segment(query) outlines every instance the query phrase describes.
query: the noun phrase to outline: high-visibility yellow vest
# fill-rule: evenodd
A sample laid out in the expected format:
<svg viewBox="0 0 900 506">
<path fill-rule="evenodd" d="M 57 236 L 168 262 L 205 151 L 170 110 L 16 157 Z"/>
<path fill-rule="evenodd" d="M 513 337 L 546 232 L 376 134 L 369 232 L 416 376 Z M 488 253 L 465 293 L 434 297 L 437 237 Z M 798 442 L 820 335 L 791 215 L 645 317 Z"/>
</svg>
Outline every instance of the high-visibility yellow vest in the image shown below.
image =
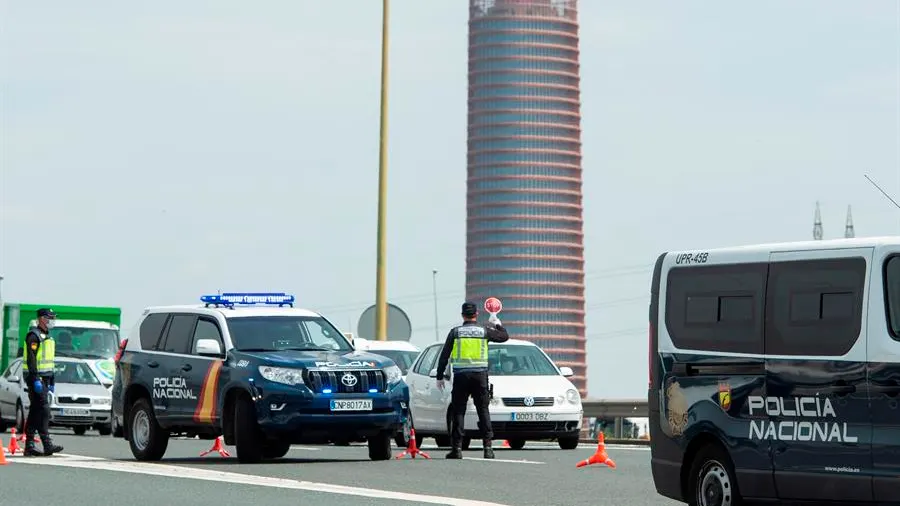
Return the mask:
<svg viewBox="0 0 900 506">
<path fill-rule="evenodd" d="M 55 368 L 55 340 L 47 335 L 39 332 L 40 342 L 37 352 L 36 360 L 37 372 L 38 375 L 53 375 Z M 28 363 L 27 359 L 23 361 L 23 372 L 28 372 Z"/>
<path fill-rule="evenodd" d="M 488 364 L 488 342 L 484 328 L 479 326 L 464 325 L 457 328 L 457 337 L 454 341 L 450 361 L 454 370 L 463 369 L 487 368 Z"/>
</svg>

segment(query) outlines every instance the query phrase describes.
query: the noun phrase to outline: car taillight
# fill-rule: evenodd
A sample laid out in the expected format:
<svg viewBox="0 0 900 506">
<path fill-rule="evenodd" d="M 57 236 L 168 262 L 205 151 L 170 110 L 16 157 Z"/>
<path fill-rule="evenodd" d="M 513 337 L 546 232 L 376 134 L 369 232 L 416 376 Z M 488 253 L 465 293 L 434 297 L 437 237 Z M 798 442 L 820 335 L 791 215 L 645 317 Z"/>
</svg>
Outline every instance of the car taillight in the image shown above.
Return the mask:
<svg viewBox="0 0 900 506">
<path fill-rule="evenodd" d="M 114 357 L 114 362 L 117 363 L 119 362 L 122 356 L 128 341 L 127 339 L 123 339 L 120 343 L 118 350 L 115 356 Z"/>
</svg>

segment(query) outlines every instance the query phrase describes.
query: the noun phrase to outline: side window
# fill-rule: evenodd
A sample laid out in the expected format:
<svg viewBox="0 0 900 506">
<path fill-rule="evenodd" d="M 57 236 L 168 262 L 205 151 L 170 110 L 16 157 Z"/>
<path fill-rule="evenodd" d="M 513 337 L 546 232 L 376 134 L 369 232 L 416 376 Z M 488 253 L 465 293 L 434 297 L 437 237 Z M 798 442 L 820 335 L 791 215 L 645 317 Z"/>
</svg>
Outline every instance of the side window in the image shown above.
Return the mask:
<svg viewBox="0 0 900 506">
<path fill-rule="evenodd" d="M 199 340 L 204 339 L 210 339 L 218 341 L 220 346 L 224 350 L 224 343 L 218 325 L 212 320 L 201 316 L 197 321 L 193 334 L 193 345 L 191 350 L 193 354 L 197 354 L 196 346 Z"/>
<path fill-rule="evenodd" d="M 422 354 L 422 358 L 415 370 L 416 373 L 427 376 L 434 367 L 435 361 L 441 347 L 433 346 L 427 350 Z"/>
<path fill-rule="evenodd" d="M 681 349 L 758 354 L 763 353 L 764 303 L 768 263 L 753 263 L 749 264 L 719 265 L 695 267 L 677 267 L 670 270 L 667 278 L 665 320 L 668 331 L 675 346 Z"/>
<path fill-rule="evenodd" d="M 195 324 L 198 316 L 187 314 L 173 314 L 165 339 L 165 343 L 160 351 L 182 354 L 189 354 L 191 347 Z"/>
<path fill-rule="evenodd" d="M 860 334 L 863 298 L 865 285 L 866 261 L 862 257 L 850 258 L 776 262 L 771 264 L 767 294 L 766 354 L 775 355 L 801 355 L 840 356 L 846 354 L 856 342 Z"/>
<path fill-rule="evenodd" d="M 147 316 L 140 325 L 139 332 L 140 343 L 143 350 L 153 351 L 158 350 L 158 346 L 160 339 L 168 314 L 164 313 L 154 313 Z"/>
<path fill-rule="evenodd" d="M 888 326 L 891 336 L 896 340 L 900 341 L 900 255 L 890 256 L 885 263 L 884 272 L 884 285 Z"/>
</svg>

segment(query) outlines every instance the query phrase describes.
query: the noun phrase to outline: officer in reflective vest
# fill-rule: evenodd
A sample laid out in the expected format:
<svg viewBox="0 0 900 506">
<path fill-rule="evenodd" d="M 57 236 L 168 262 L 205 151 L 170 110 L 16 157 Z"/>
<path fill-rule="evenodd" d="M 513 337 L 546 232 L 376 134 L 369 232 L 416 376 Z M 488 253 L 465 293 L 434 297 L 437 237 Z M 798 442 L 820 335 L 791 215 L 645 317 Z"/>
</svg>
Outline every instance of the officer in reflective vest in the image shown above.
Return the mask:
<svg viewBox="0 0 900 506">
<path fill-rule="evenodd" d="M 37 325 L 29 330 L 25 342 L 25 359 L 23 363 L 23 373 L 28 391 L 30 405 L 26 422 L 26 441 L 24 451 L 25 456 L 51 455 L 62 451 L 63 447 L 53 444 L 49 432 L 50 410 L 49 394 L 54 391 L 55 343 L 48 333 L 53 326 L 56 316 L 52 309 L 42 308 L 37 311 Z M 39 432 L 44 452 L 37 452 L 35 445 L 35 433 Z"/>
<path fill-rule="evenodd" d="M 462 459 L 461 447 L 464 436 L 464 425 L 466 408 L 470 395 L 476 408 L 479 428 L 482 434 L 485 459 L 495 458 L 492 446 L 493 434 L 489 411 L 490 397 L 488 375 L 488 342 L 506 342 L 509 338 L 509 334 L 495 315 L 489 320 L 489 325 L 484 326 L 477 323 L 477 306 L 471 302 L 465 302 L 462 307 L 463 324 L 450 330 L 443 347 L 437 365 L 437 385 L 439 389 L 444 390 L 444 374 L 449 361 L 453 371 L 453 382 L 451 396 L 451 450 L 445 458 L 452 459 Z"/>
</svg>

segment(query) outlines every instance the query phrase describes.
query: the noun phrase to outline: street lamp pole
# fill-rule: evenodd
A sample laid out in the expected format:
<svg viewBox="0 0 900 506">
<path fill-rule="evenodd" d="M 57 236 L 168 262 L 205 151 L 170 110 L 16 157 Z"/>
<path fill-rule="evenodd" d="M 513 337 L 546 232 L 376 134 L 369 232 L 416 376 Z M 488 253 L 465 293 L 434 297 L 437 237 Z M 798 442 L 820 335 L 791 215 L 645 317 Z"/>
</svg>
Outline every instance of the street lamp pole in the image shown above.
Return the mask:
<svg viewBox="0 0 900 506">
<path fill-rule="evenodd" d="M 438 311 L 437 292 L 437 287 L 436 280 L 438 271 L 433 269 L 433 292 L 434 312 L 434 316 L 435 334 L 436 342 L 440 342 L 439 331 Z"/>
<path fill-rule="evenodd" d="M 383 15 L 382 38 L 380 130 L 378 190 L 377 225 L 376 294 L 375 328 L 376 340 L 387 341 L 387 311 L 385 269 L 386 259 L 386 204 L 387 182 L 387 116 L 388 58 L 389 0 L 383 0 Z"/>
</svg>

